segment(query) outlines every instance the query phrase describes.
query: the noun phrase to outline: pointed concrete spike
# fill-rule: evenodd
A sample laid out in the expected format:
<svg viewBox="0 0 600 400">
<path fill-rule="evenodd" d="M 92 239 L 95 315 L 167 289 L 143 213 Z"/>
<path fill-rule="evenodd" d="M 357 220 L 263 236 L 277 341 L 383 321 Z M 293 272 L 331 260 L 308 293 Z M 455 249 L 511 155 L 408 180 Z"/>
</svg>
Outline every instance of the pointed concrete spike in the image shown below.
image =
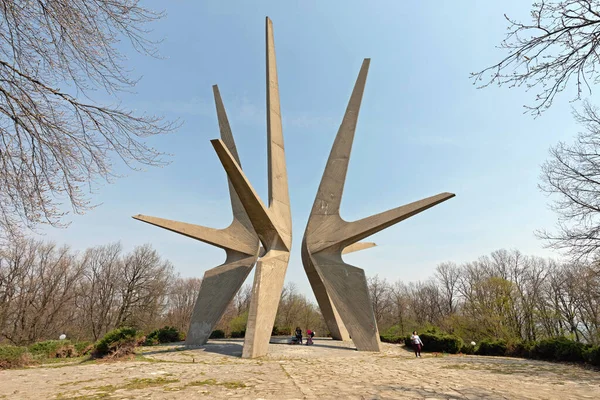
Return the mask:
<svg viewBox="0 0 600 400">
<path fill-rule="evenodd" d="M 286 168 L 281 112 L 275 49 L 272 21 L 267 17 L 266 20 L 266 58 L 267 128 L 268 165 L 269 209 L 273 206 L 281 208 L 279 213 L 286 226 L 291 226 L 291 214 L 289 210 L 290 203 L 289 198 L 288 180 Z"/>
<path fill-rule="evenodd" d="M 359 113 L 369 68 L 370 63 L 370 59 L 364 59 L 342 121 L 332 147 L 319 188 L 317 193 L 317 197 L 313 206 L 312 214 L 339 214 L 340 205 L 342 196 L 353 142 Z"/>
<path fill-rule="evenodd" d="M 356 221 L 351 222 L 344 224 L 341 228 L 330 234 L 330 238 L 335 238 L 335 241 L 345 247 L 364 239 L 384 229 L 413 216 L 447 200 L 455 196 L 455 194 L 449 193 L 442 193 L 405 205 Z M 325 238 L 324 242 L 328 241 Z"/>
<path fill-rule="evenodd" d="M 240 167 L 242 167 L 234 140 L 230 125 L 228 119 L 218 86 L 219 85 L 213 85 L 213 92 L 219 127 L 221 139 L 225 144 Z"/>
<path fill-rule="evenodd" d="M 342 254 L 343 255 L 363 250 L 377 246 L 376 245 L 376 243 L 370 242 L 358 242 L 360 243 L 355 243 L 348 246 L 343 249 Z"/>
<path fill-rule="evenodd" d="M 267 134 L 269 203 L 266 212 L 263 202 L 257 201 L 258 197 L 241 171 L 226 155 L 222 146 L 216 145 L 215 149 L 221 152 L 219 156 L 241 200 L 264 247 L 265 256 L 257 262 L 242 357 L 251 358 L 262 356 L 266 354 L 287 269 L 292 241 L 292 226 L 288 184 L 279 99 L 279 93 L 272 23 L 267 16 L 266 23 L 266 67 L 267 89 Z"/>
<path fill-rule="evenodd" d="M 231 129 L 219 89 L 217 85 L 213 85 L 213 91 L 221 139 L 224 143 L 240 167 L 241 169 L 241 164 Z M 254 230 L 240 200 L 228 177 L 228 185 L 233 215 L 247 230 Z"/>
<path fill-rule="evenodd" d="M 366 248 L 367 244 L 357 242 L 381 230 L 453 197 L 451 193 L 444 193 L 354 222 L 345 222 L 339 214 L 342 195 L 358 117 L 369 65 L 369 59 L 365 59 L 355 85 L 343 119 L 333 144 L 311 212 L 302 243 L 302 258 L 304 267 L 327 325 L 334 338 L 343 340 L 344 328 L 348 330 L 358 350 L 379 351 L 380 346 L 374 314 L 369 302 L 369 294 L 363 270 L 343 262 L 342 255 L 359 249 Z"/>
<path fill-rule="evenodd" d="M 226 250 L 232 250 L 249 255 L 256 254 L 257 247 L 252 245 L 252 236 L 250 232 L 246 234 L 248 240 L 242 240 L 237 233 L 244 233 L 242 232 L 225 229 L 217 229 L 176 221 L 156 217 L 141 215 L 131 217 L 137 220 L 166 229 Z"/>
<path fill-rule="evenodd" d="M 253 226 L 263 245 L 268 252 L 275 243 L 280 242 L 289 251 L 291 244 L 291 236 L 288 242 L 285 236 L 280 233 L 272 215 L 260 199 L 251 185 L 243 172 L 237 164 L 221 140 L 216 139 L 211 141 L 216 152 L 245 209 L 248 216 Z"/>
</svg>

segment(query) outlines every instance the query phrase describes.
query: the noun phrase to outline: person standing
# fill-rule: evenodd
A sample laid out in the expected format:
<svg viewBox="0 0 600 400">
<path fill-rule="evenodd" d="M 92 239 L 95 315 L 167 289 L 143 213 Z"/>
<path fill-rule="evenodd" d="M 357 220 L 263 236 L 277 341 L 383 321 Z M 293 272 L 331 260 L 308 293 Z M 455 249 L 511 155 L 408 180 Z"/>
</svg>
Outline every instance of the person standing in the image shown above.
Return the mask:
<svg viewBox="0 0 600 400">
<path fill-rule="evenodd" d="M 298 343 L 302 344 L 302 329 L 301 331 L 300 327 L 297 327 L 295 331 L 296 338 Z"/>
<path fill-rule="evenodd" d="M 416 357 L 421 357 L 421 349 L 423 345 L 423 343 L 417 333 L 417 331 L 413 331 L 411 338 Z"/>
</svg>

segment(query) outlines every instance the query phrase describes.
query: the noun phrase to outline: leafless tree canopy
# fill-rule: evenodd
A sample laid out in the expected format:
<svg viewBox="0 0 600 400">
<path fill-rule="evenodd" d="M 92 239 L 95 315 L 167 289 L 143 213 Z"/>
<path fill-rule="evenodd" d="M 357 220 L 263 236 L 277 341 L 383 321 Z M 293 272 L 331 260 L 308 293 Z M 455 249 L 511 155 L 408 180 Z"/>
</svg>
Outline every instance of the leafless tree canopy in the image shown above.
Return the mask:
<svg viewBox="0 0 600 400">
<path fill-rule="evenodd" d="M 187 331 L 201 281 L 195 278 L 182 278 L 175 275 L 170 263 L 160 258 L 150 246 L 140 246 L 125 255 L 119 243 L 93 247 L 78 255 L 68 248 L 33 240 L 19 240 L 0 246 L 0 343 L 6 341 L 17 344 L 26 344 L 45 339 L 55 339 L 62 333 L 75 340 L 95 340 L 117 326 L 133 326 L 147 333 L 165 325 L 176 326 L 182 333 Z M 468 341 L 495 338 L 513 341 L 565 336 L 587 343 L 600 344 L 600 272 L 593 264 L 577 263 L 560 264 L 555 261 L 524 255 L 517 251 L 500 250 L 472 261 L 460 264 L 444 263 L 439 265 L 433 277 L 424 281 L 407 283 L 401 280 L 392 283 L 377 275 L 368 280 L 371 299 L 381 334 L 406 334 L 414 330 L 434 326 L 459 336 Z M 327 334 L 327 328 L 316 304 L 301 293 L 293 283 L 287 283 L 282 292 L 275 323 L 278 334 L 290 335 L 296 326 L 316 331 L 319 336 Z M 241 334 L 245 330 L 251 297 L 251 285 L 244 285 L 231 303 L 216 328 L 224 331 L 226 335 Z"/>
<path fill-rule="evenodd" d="M 565 336 L 575 340 L 595 344 L 600 343 L 600 273 L 593 264 L 575 263 L 560 264 L 555 261 L 524 255 L 517 251 L 500 250 L 474 261 L 461 264 L 443 263 L 439 265 L 433 279 L 419 282 L 407 283 L 400 281 L 390 284 L 387 280 L 378 277 L 370 279 L 371 299 L 374 309 L 385 310 L 378 315 L 378 326 L 382 334 L 406 334 L 415 329 L 422 329 L 433 326 L 454 334 L 468 341 L 495 338 L 509 341 L 532 340 Z"/>
<path fill-rule="evenodd" d="M 581 112 L 574 112 L 575 117 L 583 129 L 577 136 L 573 144 L 560 143 L 550 150 L 550 158 L 543 164 L 540 189 L 551 195 L 553 201 L 552 208 L 559 216 L 558 229 L 556 233 L 540 232 L 541 237 L 550 241 L 551 246 L 565 250 L 576 260 L 590 257 L 595 258 L 599 257 L 600 241 L 600 111 L 586 101 Z"/>
<path fill-rule="evenodd" d="M 137 0 L 0 0 L 0 233 L 13 231 L 22 226 L 33 227 L 42 222 L 56 226 L 64 225 L 64 216 L 69 207 L 76 213 L 83 213 L 92 207 L 87 194 L 98 180 L 110 181 L 115 175 L 111 158 L 116 158 L 133 168 L 164 163 L 159 152 L 145 144 L 143 138 L 168 131 L 174 127 L 153 116 L 135 114 L 118 106 L 99 106 L 88 97 L 91 91 L 98 88 L 110 95 L 134 86 L 136 81 L 130 78 L 123 62 L 125 58 L 116 50 L 116 44 L 124 39 L 129 41 L 135 49 L 149 55 L 155 55 L 155 45 L 147 39 L 145 25 L 162 16 L 140 6 Z"/>
<path fill-rule="evenodd" d="M 591 86 L 599 81 L 600 77 L 598 73 L 599 56 L 598 49 L 600 37 L 600 0 L 550 0 L 548 1 L 537 1 L 533 4 L 531 13 L 532 21 L 524 24 L 505 15 L 509 24 L 508 33 L 500 48 L 508 50 L 508 55 L 498 63 L 472 75 L 473 79 L 484 87 L 494 83 L 511 87 L 520 86 L 536 91 L 535 103 L 525 108 L 537 115 L 551 106 L 555 96 L 566 88 L 571 81 L 575 81 L 577 92 L 576 98 L 579 99 L 584 90 L 591 91 Z"/>
</svg>

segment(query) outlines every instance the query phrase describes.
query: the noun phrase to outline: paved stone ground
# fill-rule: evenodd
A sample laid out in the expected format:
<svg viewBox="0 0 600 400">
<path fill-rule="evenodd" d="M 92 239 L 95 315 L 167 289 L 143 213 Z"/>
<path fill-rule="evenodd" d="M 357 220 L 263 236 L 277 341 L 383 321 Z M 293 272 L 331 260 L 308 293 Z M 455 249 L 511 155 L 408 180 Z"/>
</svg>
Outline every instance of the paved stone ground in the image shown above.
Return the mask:
<svg viewBox="0 0 600 400">
<path fill-rule="evenodd" d="M 183 345 L 143 348 L 143 354 L 130 361 L 62 364 L 17 370 L 0 371 L 0 399 L 185 399 L 400 399 L 600 399 L 600 372 L 576 366 L 507 358 L 466 356 L 438 356 L 426 354 L 419 360 L 401 346 L 385 344 L 383 353 L 367 353 L 355 351 L 351 344 L 316 338 L 314 347 L 271 343 L 268 356 L 261 359 L 251 360 L 240 359 L 243 340 L 212 340 L 205 346 L 195 349 L 185 349 Z"/>
</svg>

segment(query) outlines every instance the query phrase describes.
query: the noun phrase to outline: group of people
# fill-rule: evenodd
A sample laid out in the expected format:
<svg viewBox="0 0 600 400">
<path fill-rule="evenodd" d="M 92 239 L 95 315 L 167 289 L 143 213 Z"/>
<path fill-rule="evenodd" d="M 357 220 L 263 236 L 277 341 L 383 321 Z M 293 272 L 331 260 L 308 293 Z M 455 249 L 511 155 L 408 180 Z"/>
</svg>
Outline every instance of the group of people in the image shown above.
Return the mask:
<svg viewBox="0 0 600 400">
<path fill-rule="evenodd" d="M 302 329 L 301 331 L 300 327 L 296 327 L 295 332 L 295 337 L 292 338 L 291 344 L 302 344 L 303 340 Z M 311 345 L 313 344 L 313 340 L 312 340 L 315 334 L 315 332 L 310 330 L 311 329 L 307 329 L 306 334 L 307 334 L 306 345 Z"/>
<path fill-rule="evenodd" d="M 419 358 L 421 357 L 421 350 L 423 346 L 423 343 L 419 336 L 418 337 L 417 331 L 413 331 L 411 336 L 411 340 L 416 357 Z M 291 340 L 290 344 L 302 344 L 303 340 L 303 336 L 302 331 L 300 327 L 296 327 L 295 331 L 295 335 Z M 307 328 L 306 335 L 307 333 L 306 345 L 313 345 L 313 339 L 315 332 Z"/>
</svg>

